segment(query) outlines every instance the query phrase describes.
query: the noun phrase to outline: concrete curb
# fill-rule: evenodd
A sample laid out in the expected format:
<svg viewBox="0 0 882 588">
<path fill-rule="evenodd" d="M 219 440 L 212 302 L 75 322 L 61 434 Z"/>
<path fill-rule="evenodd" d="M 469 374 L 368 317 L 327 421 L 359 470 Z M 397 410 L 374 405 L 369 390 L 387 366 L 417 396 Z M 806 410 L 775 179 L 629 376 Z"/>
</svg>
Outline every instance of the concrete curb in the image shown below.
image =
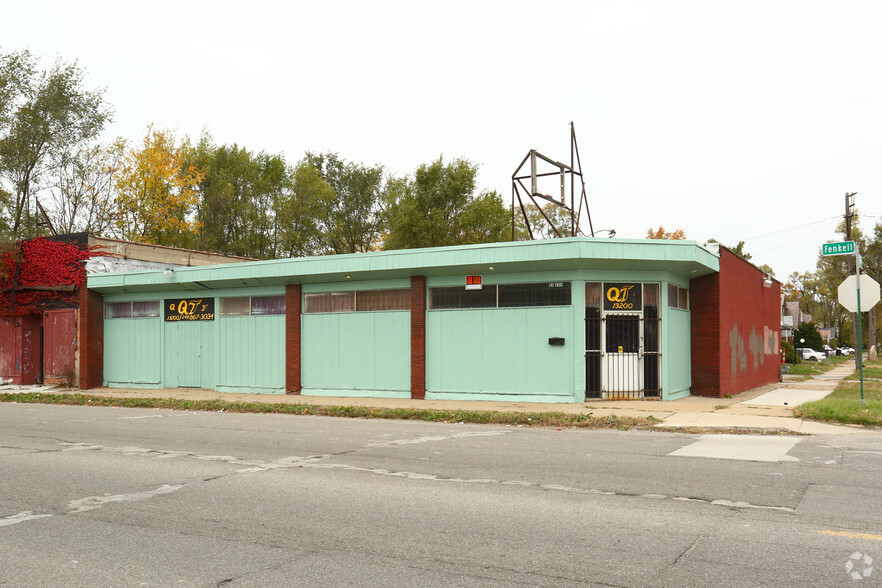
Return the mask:
<svg viewBox="0 0 882 588">
<path fill-rule="evenodd" d="M 87 390 L 61 389 L 44 386 L 0 386 L 0 393 L 32 392 L 51 393 L 81 393 L 100 396 L 126 398 L 174 398 L 188 400 L 221 400 L 236 402 L 300 404 L 318 406 L 355 406 L 381 408 L 515 412 L 559 412 L 570 415 L 591 415 L 595 417 L 638 417 L 659 419 L 658 428 L 674 430 L 716 429 L 725 430 L 739 429 L 774 432 L 787 431 L 805 435 L 882 435 L 882 430 L 850 425 L 836 425 L 794 418 L 793 411 L 808 395 L 813 398 L 832 392 L 841 381 L 856 370 L 852 361 L 811 379 L 803 381 L 787 381 L 750 390 L 731 398 L 690 397 L 667 402 L 652 400 L 614 401 L 589 401 L 585 403 L 559 404 L 482 401 L 426 400 L 305 396 L 301 395 L 221 393 L 213 390 L 181 388 L 153 389 L 101 388 Z"/>
</svg>

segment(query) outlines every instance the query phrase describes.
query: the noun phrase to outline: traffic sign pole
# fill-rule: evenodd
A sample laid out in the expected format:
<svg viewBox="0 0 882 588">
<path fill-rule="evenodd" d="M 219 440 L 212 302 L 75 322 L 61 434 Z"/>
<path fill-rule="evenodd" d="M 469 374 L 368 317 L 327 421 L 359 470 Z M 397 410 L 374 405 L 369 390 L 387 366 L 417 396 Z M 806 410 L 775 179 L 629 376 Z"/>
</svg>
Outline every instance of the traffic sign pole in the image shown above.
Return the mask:
<svg viewBox="0 0 882 588">
<path fill-rule="evenodd" d="M 835 243 L 826 243 L 822 245 L 822 255 L 830 256 L 854 253 L 856 272 L 855 276 L 848 276 L 844 282 L 839 286 L 838 293 L 839 302 L 847 309 L 855 313 L 857 339 L 856 344 L 856 359 L 860 382 L 860 388 L 861 408 L 865 407 L 862 356 L 862 318 L 861 297 L 861 256 L 853 240 Z M 867 275 L 867 311 L 880 301 L 879 285 Z M 852 280 L 855 284 L 854 290 L 850 290 Z M 853 292 L 857 300 L 851 297 Z M 850 236 L 850 230 L 846 233 Z"/>
<path fill-rule="evenodd" d="M 861 256 L 855 248 L 855 259 L 857 282 L 856 286 L 857 304 L 857 355 L 857 361 L 860 383 L 860 389 L 861 407 L 865 409 L 863 373 L 862 370 L 862 320 L 860 300 L 860 280 Z"/>
</svg>

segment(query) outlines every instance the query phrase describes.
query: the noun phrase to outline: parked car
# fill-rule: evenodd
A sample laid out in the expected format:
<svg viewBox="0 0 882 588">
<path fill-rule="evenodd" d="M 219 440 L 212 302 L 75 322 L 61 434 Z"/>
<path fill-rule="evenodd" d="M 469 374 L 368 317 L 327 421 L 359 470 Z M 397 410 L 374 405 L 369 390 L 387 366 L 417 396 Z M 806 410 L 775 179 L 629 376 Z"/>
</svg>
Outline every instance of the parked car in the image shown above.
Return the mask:
<svg viewBox="0 0 882 588">
<path fill-rule="evenodd" d="M 810 348 L 797 348 L 796 351 L 804 361 L 819 361 L 824 359 L 827 357 L 822 353 L 814 350 Z"/>
<path fill-rule="evenodd" d="M 854 355 L 855 352 L 853 348 L 849 347 L 840 347 L 839 350 L 840 351 L 842 355 Z"/>
</svg>

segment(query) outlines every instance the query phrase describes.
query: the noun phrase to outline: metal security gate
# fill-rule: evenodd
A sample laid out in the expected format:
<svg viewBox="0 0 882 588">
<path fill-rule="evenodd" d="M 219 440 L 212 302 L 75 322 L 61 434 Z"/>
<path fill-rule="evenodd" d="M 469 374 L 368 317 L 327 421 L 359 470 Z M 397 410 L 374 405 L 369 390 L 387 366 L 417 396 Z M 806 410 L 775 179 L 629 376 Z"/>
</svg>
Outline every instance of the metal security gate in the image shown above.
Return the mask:
<svg viewBox="0 0 882 588">
<path fill-rule="evenodd" d="M 586 399 L 601 399 L 603 391 L 601 380 L 601 361 L 603 353 L 601 346 L 602 319 L 600 308 L 587 307 L 586 313 Z"/>
<path fill-rule="evenodd" d="M 604 319 L 604 332 L 603 387 L 607 399 L 630 398 L 641 398 L 643 389 L 643 359 L 642 355 L 641 318 L 640 314 L 608 314 Z"/>
<path fill-rule="evenodd" d="M 651 398 L 661 398 L 660 365 L 660 321 L 657 306 L 645 306 L 643 320 L 643 357 L 644 379 L 644 397 Z"/>
<path fill-rule="evenodd" d="M 660 336 L 661 320 L 659 316 L 658 294 L 659 284 L 612 284 L 586 283 L 585 335 L 586 387 L 586 399 L 632 399 L 661 397 L 661 359 Z M 620 311 L 624 306 L 633 312 Z"/>
</svg>

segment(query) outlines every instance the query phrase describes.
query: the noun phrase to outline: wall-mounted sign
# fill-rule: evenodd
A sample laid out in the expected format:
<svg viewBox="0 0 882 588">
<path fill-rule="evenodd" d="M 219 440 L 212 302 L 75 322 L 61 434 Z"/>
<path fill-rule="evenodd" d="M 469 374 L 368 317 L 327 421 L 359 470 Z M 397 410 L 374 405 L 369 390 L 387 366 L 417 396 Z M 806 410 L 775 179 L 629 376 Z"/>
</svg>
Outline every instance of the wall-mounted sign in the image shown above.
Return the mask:
<svg viewBox="0 0 882 588">
<path fill-rule="evenodd" d="M 482 275 L 466 275 L 465 278 L 465 290 L 482 290 Z"/>
<path fill-rule="evenodd" d="M 214 298 L 187 298 L 185 299 L 166 299 L 164 302 L 164 319 L 167 322 L 182 321 L 210 321 L 215 319 L 215 302 Z"/>
<path fill-rule="evenodd" d="M 638 311 L 642 310 L 642 289 L 641 284 L 613 283 L 604 283 L 604 295 L 603 306 L 604 310 L 634 310 Z"/>
</svg>

